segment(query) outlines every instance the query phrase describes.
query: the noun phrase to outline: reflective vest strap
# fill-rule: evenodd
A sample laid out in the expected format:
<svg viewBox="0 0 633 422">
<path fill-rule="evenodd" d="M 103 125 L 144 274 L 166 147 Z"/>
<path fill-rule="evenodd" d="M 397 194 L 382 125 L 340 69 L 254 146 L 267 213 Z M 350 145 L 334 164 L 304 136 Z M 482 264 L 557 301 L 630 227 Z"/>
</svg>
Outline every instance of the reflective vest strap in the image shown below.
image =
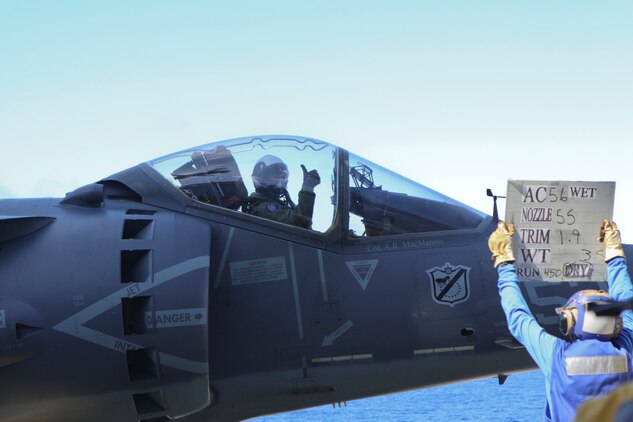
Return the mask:
<svg viewBox="0 0 633 422">
<path fill-rule="evenodd" d="M 626 356 L 619 355 L 611 356 L 566 357 L 566 371 L 569 376 L 582 375 L 594 375 L 607 374 L 628 373 L 628 364 Z"/>
</svg>

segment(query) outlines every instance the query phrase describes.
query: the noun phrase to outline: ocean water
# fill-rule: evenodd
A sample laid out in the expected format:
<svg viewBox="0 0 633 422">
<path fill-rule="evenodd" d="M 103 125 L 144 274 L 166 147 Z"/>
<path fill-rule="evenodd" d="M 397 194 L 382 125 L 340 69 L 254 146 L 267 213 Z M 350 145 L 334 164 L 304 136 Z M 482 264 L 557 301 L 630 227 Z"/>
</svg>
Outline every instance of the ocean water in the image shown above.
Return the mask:
<svg viewBox="0 0 633 422">
<path fill-rule="evenodd" d="M 336 422 L 371 421 L 423 422 L 430 421 L 476 421 L 499 422 L 519 422 L 542 421 L 545 403 L 544 379 L 540 371 L 531 371 L 526 373 L 511 375 L 503 385 L 499 385 L 497 379 L 487 379 L 436 387 L 396 394 L 348 402 L 346 406 L 334 408 L 330 405 L 253 419 L 250 421 L 265 422 L 300 422 L 332 421 Z"/>
</svg>

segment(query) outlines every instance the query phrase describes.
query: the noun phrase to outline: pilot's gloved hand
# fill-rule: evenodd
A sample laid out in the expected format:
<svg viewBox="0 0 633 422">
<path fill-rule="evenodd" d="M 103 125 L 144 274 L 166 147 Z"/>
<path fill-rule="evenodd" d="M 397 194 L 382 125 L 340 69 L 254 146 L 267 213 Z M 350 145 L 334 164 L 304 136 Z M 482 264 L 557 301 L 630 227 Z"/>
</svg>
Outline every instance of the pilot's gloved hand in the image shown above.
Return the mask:
<svg viewBox="0 0 633 422">
<path fill-rule="evenodd" d="M 620 232 L 615 222 L 609 223 L 608 219 L 604 219 L 601 226 L 599 241 L 605 244 L 605 263 L 616 257 L 625 257 L 621 242 Z"/>
<path fill-rule="evenodd" d="M 308 192 L 314 192 L 314 187 L 320 184 L 321 180 L 319 175 L 316 169 L 310 170 L 312 171 L 307 171 L 306 167 L 302 163 L 301 167 L 303 172 L 303 184 L 301 190 Z"/>
<path fill-rule="evenodd" d="M 492 253 L 492 259 L 494 259 L 494 267 L 497 268 L 502 263 L 515 261 L 515 259 L 512 248 L 512 243 L 514 232 L 514 227 L 513 223 L 506 223 L 502 221 L 498 222 L 498 227 L 490 236 L 488 242 L 489 248 Z"/>
</svg>

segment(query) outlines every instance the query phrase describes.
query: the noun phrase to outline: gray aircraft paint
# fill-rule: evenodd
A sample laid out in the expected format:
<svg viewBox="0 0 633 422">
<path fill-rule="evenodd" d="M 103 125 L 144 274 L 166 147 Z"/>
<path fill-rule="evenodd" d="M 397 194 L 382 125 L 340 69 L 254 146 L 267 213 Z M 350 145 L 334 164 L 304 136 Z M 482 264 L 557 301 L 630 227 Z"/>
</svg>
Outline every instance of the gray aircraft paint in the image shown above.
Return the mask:
<svg viewBox="0 0 633 422">
<path fill-rule="evenodd" d="M 499 301 L 496 272 L 492 266 L 486 240 L 497 224 L 489 215 L 470 228 L 445 228 L 379 236 L 351 236 L 346 225 L 350 212 L 349 153 L 332 147 L 332 197 L 323 184 L 317 194 L 334 204 L 333 225 L 325 232 L 305 230 L 195 200 L 147 164 L 141 164 L 69 193 L 65 198 L 0 200 L 0 312 L 0 378 L 0 416 L 6 421 L 123 422 L 182 420 L 186 422 L 235 421 L 273 413 L 535 368 L 531 358 L 511 339 Z M 453 306 L 435 302 L 428 270 L 446 264 L 469 267 L 469 299 Z M 570 297 L 578 286 L 562 283 L 545 288 L 521 283 L 532 311 L 550 333 L 556 333 L 555 303 Z M 287 136 L 265 136 L 231 141 L 242 151 L 276 152 L 295 148 L 304 158 L 329 146 L 321 141 Z M 412 211 L 407 223 L 430 222 L 464 206 L 454 202 L 450 207 L 429 200 Z M 373 194 L 404 201 L 412 198 L 374 187 Z M 210 172 L 203 177 L 221 179 L 226 173 Z M 178 154 L 186 158 L 199 150 L 195 148 Z M 426 214 L 439 204 L 441 213 Z M 625 244 L 625 251 L 633 256 L 633 248 Z"/>
</svg>

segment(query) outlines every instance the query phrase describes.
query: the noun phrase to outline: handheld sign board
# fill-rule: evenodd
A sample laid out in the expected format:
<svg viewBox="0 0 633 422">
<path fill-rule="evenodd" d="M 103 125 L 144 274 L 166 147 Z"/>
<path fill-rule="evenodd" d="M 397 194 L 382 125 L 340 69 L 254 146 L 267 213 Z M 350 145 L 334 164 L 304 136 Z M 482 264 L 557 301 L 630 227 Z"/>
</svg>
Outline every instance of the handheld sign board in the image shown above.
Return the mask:
<svg viewBox="0 0 633 422">
<path fill-rule="evenodd" d="M 606 280 L 606 265 L 604 261 L 604 246 L 598 240 L 602 219 L 612 220 L 615 186 L 615 182 L 528 181 L 508 180 L 506 221 L 515 223 L 515 232 L 513 248 L 516 260 L 517 274 L 522 281 L 563 281 L 570 282 Z"/>
</svg>

